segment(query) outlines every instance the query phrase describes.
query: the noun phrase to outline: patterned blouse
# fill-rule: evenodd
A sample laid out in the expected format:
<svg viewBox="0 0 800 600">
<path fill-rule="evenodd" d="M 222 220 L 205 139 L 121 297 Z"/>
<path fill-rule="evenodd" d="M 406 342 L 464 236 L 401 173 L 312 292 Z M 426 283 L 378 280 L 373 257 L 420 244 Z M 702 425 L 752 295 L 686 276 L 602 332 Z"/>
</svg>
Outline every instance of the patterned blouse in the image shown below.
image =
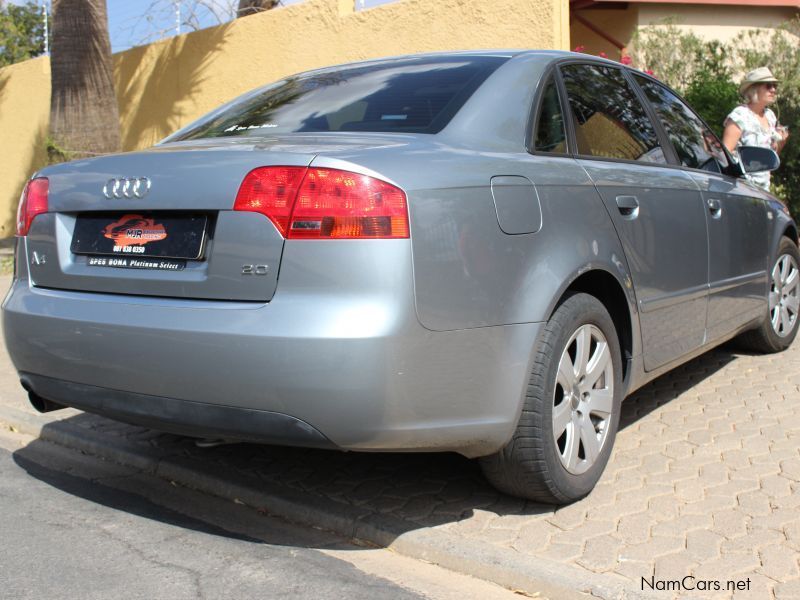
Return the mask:
<svg viewBox="0 0 800 600">
<path fill-rule="evenodd" d="M 776 129 L 777 123 L 777 118 L 773 111 L 768 108 L 765 109 L 765 116 L 770 126 L 766 131 L 757 115 L 745 105 L 739 105 L 727 117 L 725 123 L 730 121 L 736 124 L 741 130 L 742 134 L 737 146 L 755 146 L 775 150 L 777 141 L 782 138 Z M 746 178 L 752 183 L 767 190 L 770 188 L 770 171 L 751 173 L 746 174 Z"/>
</svg>

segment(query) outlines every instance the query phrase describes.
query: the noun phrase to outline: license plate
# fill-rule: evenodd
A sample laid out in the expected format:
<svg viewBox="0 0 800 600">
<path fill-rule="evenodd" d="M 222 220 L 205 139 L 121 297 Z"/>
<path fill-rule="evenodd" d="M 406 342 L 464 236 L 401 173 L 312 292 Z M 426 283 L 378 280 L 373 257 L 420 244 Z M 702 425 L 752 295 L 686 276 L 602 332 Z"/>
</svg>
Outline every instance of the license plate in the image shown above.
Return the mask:
<svg viewBox="0 0 800 600">
<path fill-rule="evenodd" d="M 170 213 L 150 213 L 131 212 L 123 214 L 115 213 L 84 214 L 77 218 L 70 250 L 75 254 L 114 256 L 133 258 L 188 259 L 195 260 L 202 258 L 206 236 L 207 216 L 185 215 Z M 128 268 L 149 268 L 132 266 Z"/>
</svg>

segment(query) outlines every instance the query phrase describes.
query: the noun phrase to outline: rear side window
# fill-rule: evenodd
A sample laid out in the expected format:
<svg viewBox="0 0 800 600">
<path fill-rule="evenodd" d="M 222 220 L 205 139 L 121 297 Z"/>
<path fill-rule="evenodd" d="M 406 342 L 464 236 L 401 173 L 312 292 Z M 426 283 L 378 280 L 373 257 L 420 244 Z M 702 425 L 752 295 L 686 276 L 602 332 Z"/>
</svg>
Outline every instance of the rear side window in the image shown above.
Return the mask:
<svg viewBox="0 0 800 600">
<path fill-rule="evenodd" d="M 575 127 L 578 150 L 580 155 L 658 163 L 667 163 L 663 151 L 659 144 L 655 130 L 643 107 L 619 69 L 597 65 L 566 65 L 562 70 Z"/>
<path fill-rule="evenodd" d="M 363 131 L 382 132 L 437 133 L 446 125 L 471 95 L 508 58 L 488 56 L 466 56 L 461 57 L 417 58 L 395 60 L 358 66 L 332 68 L 290 78 L 246 96 L 220 112 L 212 113 L 170 141 L 215 137 L 261 135 L 297 132 Z"/>
<path fill-rule="evenodd" d="M 717 172 L 729 165 L 720 141 L 714 134 L 691 109 L 674 94 L 662 86 L 646 78 L 636 76 L 636 80 L 653 106 L 683 166 Z"/>
<path fill-rule="evenodd" d="M 535 151 L 562 154 L 566 154 L 566 137 L 564 123 L 564 119 L 559 100 L 558 91 L 554 79 L 551 77 L 545 87 L 543 94 L 538 116 L 536 120 L 536 131 L 534 147 Z"/>
</svg>

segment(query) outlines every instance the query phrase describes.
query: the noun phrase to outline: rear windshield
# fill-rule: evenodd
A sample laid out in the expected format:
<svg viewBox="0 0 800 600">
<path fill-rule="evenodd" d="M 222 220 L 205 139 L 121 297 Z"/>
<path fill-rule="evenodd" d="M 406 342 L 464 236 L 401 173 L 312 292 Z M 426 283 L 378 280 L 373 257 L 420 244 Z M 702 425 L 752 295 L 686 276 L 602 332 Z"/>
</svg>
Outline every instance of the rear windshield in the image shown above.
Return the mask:
<svg viewBox="0 0 800 600">
<path fill-rule="evenodd" d="M 222 110 L 210 114 L 169 141 L 232 136 L 243 136 L 298 132 L 366 131 L 375 132 L 437 133 L 446 125 L 471 95 L 507 58 L 490 56 L 401 59 L 374 64 L 330 69 L 289 78 L 245 96 Z"/>
</svg>

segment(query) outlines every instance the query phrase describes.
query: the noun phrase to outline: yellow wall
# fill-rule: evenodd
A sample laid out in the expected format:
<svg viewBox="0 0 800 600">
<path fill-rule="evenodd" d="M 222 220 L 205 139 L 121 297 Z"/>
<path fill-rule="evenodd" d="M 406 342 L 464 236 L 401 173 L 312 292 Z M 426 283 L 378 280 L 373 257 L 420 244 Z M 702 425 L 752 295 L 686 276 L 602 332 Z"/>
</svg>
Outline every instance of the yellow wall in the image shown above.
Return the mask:
<svg viewBox="0 0 800 600">
<path fill-rule="evenodd" d="M 42 166 L 46 159 L 45 144 L 49 122 L 50 84 L 50 64 L 48 58 L 38 58 L 0 69 L 0 238 L 14 235 L 16 207 L 24 182 L 34 171 Z"/>
<path fill-rule="evenodd" d="M 403 0 L 356 13 L 354 0 L 312 0 L 252 16 L 218 26 L 123 52 L 114 56 L 114 76 L 120 110 L 123 150 L 132 150 L 147 147 L 208 111 L 250 89 L 299 71 L 333 64 L 383 56 L 441 50 L 501 48 L 570 48 L 568 0 Z M 49 59 L 41 58 L 0 69 L 0 237 L 13 235 L 16 204 L 25 180 L 46 161 L 44 148 L 49 118 Z"/>
<path fill-rule="evenodd" d="M 646 3 L 630 3 L 577 11 L 579 15 L 627 47 L 636 29 L 662 23 L 666 20 L 675 20 L 678 28 L 696 35 L 705 40 L 730 41 L 743 31 L 754 29 L 771 29 L 797 15 L 798 11 L 794 8 L 723 5 L 692 5 L 665 3 L 654 4 Z M 596 55 L 604 51 L 611 59 L 620 59 L 620 51 L 614 45 L 573 18 L 570 22 L 572 46 L 584 46 L 587 53 Z"/>
<path fill-rule="evenodd" d="M 676 25 L 685 31 L 690 31 L 702 39 L 711 40 L 729 41 L 736 37 L 740 32 L 752 29 L 771 29 L 792 18 L 799 13 L 796 9 L 781 7 L 735 6 L 703 5 L 691 6 L 671 4 L 653 5 L 642 4 L 639 8 L 639 26 L 643 27 L 661 22 L 665 19 L 677 19 Z"/>
<path fill-rule="evenodd" d="M 638 7 L 634 5 L 620 5 L 623 9 L 613 5 L 608 8 L 578 11 L 578 15 L 623 45 L 628 44 L 637 26 Z M 573 49 L 579 45 L 584 47 L 584 52 L 595 55 L 605 52 L 609 58 L 616 60 L 621 58 L 620 50 L 614 45 L 576 19 L 571 21 L 571 36 Z"/>
</svg>

